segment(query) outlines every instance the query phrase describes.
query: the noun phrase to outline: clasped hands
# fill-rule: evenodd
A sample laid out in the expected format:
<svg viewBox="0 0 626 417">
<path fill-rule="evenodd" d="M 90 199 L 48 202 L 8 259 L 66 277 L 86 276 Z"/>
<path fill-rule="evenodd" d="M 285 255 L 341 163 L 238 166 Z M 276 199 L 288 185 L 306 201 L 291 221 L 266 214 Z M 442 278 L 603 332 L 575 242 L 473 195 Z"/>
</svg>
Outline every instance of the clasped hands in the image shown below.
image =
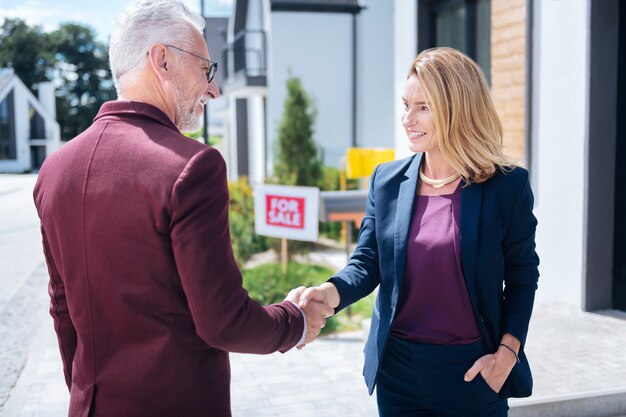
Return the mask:
<svg viewBox="0 0 626 417">
<path fill-rule="evenodd" d="M 307 288 L 302 286 L 294 289 L 290 291 L 285 300 L 290 301 L 298 305 L 305 315 L 307 322 L 306 334 L 303 344 L 296 347 L 300 350 L 307 344 L 313 341 L 319 334 L 326 323 L 326 319 L 334 315 L 334 308 L 339 305 L 339 295 L 334 285 L 330 283 L 325 283 L 319 286 Z"/>
</svg>

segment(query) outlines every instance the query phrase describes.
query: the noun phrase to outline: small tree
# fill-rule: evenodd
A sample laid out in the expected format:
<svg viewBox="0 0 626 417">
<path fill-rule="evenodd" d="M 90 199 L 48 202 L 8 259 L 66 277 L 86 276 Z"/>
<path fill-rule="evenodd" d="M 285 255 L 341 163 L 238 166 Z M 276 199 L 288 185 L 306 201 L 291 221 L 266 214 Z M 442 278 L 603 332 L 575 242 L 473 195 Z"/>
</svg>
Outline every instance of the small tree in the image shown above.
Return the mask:
<svg viewBox="0 0 626 417">
<path fill-rule="evenodd" d="M 309 96 L 304 89 L 300 80 L 296 77 L 291 76 L 287 81 L 287 92 L 282 119 L 278 128 L 278 134 L 276 143 L 277 153 L 274 168 L 274 175 L 277 183 L 285 185 L 318 186 L 323 178 L 322 163 L 319 156 L 319 150 L 313 138 L 316 110 Z"/>
<path fill-rule="evenodd" d="M 279 125 L 276 143 L 276 155 L 274 167 L 274 182 L 284 185 L 319 186 L 323 179 L 322 163 L 319 157 L 318 148 L 313 138 L 313 128 L 316 116 L 316 110 L 310 98 L 304 89 L 300 80 L 296 77 L 290 76 L 287 81 L 287 96 L 285 100 L 283 115 Z M 286 239 L 281 239 L 281 253 L 283 273 L 286 273 L 288 253 Z M 291 254 L 295 250 L 302 249 L 304 243 L 291 241 L 289 245 Z"/>
</svg>

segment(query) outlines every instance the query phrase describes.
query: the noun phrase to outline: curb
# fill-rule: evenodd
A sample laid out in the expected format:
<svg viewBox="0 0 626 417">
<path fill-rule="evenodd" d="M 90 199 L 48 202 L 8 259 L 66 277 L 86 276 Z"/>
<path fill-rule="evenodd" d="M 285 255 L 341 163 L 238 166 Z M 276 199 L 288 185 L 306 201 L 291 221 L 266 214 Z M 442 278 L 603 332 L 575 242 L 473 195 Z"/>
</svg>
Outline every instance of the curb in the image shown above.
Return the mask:
<svg viewBox="0 0 626 417">
<path fill-rule="evenodd" d="M 511 399 L 509 402 L 510 407 L 509 417 L 534 417 L 538 416 L 547 417 L 559 416 L 578 417 L 614 417 L 626 414 L 626 388 L 622 388 L 611 390 L 590 391 L 576 394 L 538 398 L 518 399 Z"/>
</svg>

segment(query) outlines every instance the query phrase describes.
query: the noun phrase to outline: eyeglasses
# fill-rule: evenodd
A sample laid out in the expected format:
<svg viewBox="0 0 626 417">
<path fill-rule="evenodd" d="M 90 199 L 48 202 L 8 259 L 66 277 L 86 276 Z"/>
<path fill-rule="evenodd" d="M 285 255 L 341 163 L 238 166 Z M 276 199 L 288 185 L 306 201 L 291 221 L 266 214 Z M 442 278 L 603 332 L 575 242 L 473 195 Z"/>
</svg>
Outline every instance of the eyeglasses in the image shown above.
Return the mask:
<svg viewBox="0 0 626 417">
<path fill-rule="evenodd" d="M 165 47 L 172 48 L 184 52 L 193 56 L 209 63 L 209 67 L 206 71 L 206 76 L 209 84 L 214 78 L 215 74 L 219 64 L 201 56 L 188 51 L 173 45 L 166 44 Z"/>
</svg>

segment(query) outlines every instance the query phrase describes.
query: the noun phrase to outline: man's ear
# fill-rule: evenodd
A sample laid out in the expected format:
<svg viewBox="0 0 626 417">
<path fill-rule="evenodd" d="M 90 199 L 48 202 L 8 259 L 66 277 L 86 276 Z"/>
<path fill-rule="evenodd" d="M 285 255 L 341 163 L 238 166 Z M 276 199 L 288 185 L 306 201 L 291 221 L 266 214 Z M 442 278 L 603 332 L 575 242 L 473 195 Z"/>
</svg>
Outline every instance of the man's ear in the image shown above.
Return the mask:
<svg viewBox="0 0 626 417">
<path fill-rule="evenodd" d="M 148 63 L 157 77 L 162 80 L 169 78 L 170 73 L 169 72 L 170 67 L 168 63 L 169 58 L 172 57 L 168 53 L 167 48 L 163 45 L 157 44 L 153 44 L 150 48 L 148 52 Z"/>
</svg>

